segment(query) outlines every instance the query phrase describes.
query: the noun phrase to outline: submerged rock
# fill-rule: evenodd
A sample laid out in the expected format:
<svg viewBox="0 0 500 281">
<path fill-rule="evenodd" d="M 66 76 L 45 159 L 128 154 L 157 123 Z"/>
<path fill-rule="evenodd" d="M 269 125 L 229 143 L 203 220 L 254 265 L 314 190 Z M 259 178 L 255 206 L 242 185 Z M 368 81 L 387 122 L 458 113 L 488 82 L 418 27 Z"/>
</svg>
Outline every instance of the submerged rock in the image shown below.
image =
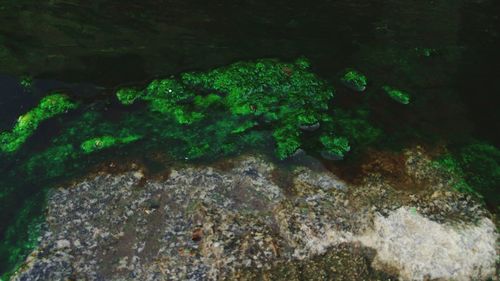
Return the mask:
<svg viewBox="0 0 500 281">
<path fill-rule="evenodd" d="M 362 92 L 366 90 L 367 84 L 367 79 L 365 75 L 358 71 L 353 69 L 347 69 L 342 76 L 340 80 L 347 87 L 353 90 L 358 92 Z"/>
<path fill-rule="evenodd" d="M 479 280 L 487 278 L 495 273 L 496 250 L 493 242 L 497 237 L 493 223 L 488 219 L 483 218 L 475 225 L 456 227 L 450 225 L 437 223 L 426 218 L 409 208 L 401 207 L 386 217 L 379 215 L 375 217 L 373 232 L 368 233 L 360 239 L 363 245 L 376 249 L 377 253 L 375 260 L 381 267 L 387 265 L 398 270 L 401 278 L 405 280 L 424 280 L 429 277 L 453 280 Z"/>
<path fill-rule="evenodd" d="M 315 131 L 320 128 L 320 124 L 321 123 L 317 122 L 316 123 L 304 125 L 300 125 L 299 127 L 301 130 L 308 131 Z"/>
<path fill-rule="evenodd" d="M 472 200 L 466 199 L 459 204 L 453 205 L 461 195 L 450 189 L 445 178 L 439 178 L 423 155 L 411 151 L 405 172 L 417 182 L 429 183 L 418 192 L 398 189 L 376 173 L 367 174 L 360 184 L 348 184 L 316 163 L 296 167 L 286 178 L 275 176 L 286 172 L 263 158 L 250 156 L 227 160 L 221 165 L 172 167 L 168 179 L 137 178 L 137 171 L 114 175 L 100 175 L 89 178 L 66 189 L 55 190 L 49 197 L 45 227 L 40 244 L 17 273 L 13 280 L 261 280 L 422 280 L 433 279 L 456 280 L 485 279 L 494 274 L 495 268 L 497 233 L 485 210 Z M 427 172 L 416 175 L 417 170 Z"/>
<path fill-rule="evenodd" d="M 382 87 L 382 90 L 392 99 L 402 104 L 406 105 L 410 103 L 411 98 L 410 94 L 404 91 L 390 87 L 386 85 Z"/>
</svg>

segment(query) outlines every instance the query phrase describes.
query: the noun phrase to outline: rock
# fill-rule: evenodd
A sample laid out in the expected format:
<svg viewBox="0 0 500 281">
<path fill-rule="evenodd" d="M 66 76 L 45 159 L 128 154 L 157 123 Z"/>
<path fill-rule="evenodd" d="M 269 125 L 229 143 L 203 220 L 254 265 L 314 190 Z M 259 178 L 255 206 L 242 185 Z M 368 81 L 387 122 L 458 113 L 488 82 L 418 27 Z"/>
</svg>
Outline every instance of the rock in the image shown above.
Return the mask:
<svg viewBox="0 0 500 281">
<path fill-rule="evenodd" d="M 300 125 L 299 127 L 301 130 L 308 131 L 314 131 L 320 128 L 320 124 L 321 123 L 317 122 L 313 124 L 304 125 Z"/>
<path fill-rule="evenodd" d="M 303 149 L 299 148 L 291 155 L 292 160 L 293 159 L 298 159 L 305 156 L 306 154 L 306 153 Z"/>
<path fill-rule="evenodd" d="M 160 208 L 160 201 L 158 199 L 154 198 L 153 198 L 149 200 L 148 199 L 147 206 L 150 209 L 156 209 Z"/>
<path fill-rule="evenodd" d="M 89 178 L 67 189 L 54 190 L 47 200 L 47 218 L 40 244 L 12 280 L 224 280 L 258 280 L 270 277 L 274 280 L 327 280 L 331 278 L 338 280 L 396 280 L 450 279 L 455 280 L 485 279 L 494 275 L 498 234 L 485 209 L 471 199 L 464 199 L 432 170 L 424 154 L 408 152 L 411 168 L 413 180 L 430 185 L 414 193 L 407 190 L 397 190 L 381 175 L 369 174 L 357 185 L 347 184 L 317 163 L 299 165 L 291 171 L 280 168 L 261 157 L 246 156 L 227 160 L 223 166 L 185 166 L 172 167 L 169 178 L 138 182 L 134 171 L 117 175 L 101 175 Z M 275 174 L 286 174 L 291 180 L 274 183 Z M 125 210 L 133 210 L 133 216 L 127 216 Z M 442 186 L 438 194 L 435 186 Z M 415 172 L 426 169 L 425 174 Z M 134 188 L 141 183 L 141 189 Z"/>
<path fill-rule="evenodd" d="M 137 180 L 141 180 L 144 176 L 143 172 L 141 171 L 137 171 L 133 173 L 133 177 L 137 179 Z"/>
<path fill-rule="evenodd" d="M 329 160 L 335 161 L 342 160 L 344 158 L 343 155 L 340 155 L 336 154 L 326 151 L 321 151 L 320 153 L 323 158 Z"/>
<path fill-rule="evenodd" d="M 69 248 L 71 245 L 69 241 L 67 240 L 58 240 L 56 243 L 56 248 L 58 249 L 62 249 Z"/>
<path fill-rule="evenodd" d="M 423 280 L 427 278 L 432 280 L 436 279 L 451 280 L 483 280 L 495 274 L 495 265 L 496 253 L 495 242 L 497 238 L 494 225 L 490 220 L 485 218 L 480 221 L 478 225 L 465 225 L 455 226 L 437 223 L 420 215 L 410 208 L 402 207 L 386 216 L 376 215 L 374 230 L 359 238 L 364 245 L 375 249 L 377 253 L 375 260 L 376 267 L 382 268 L 386 267 L 398 269 L 402 280 Z"/>
<path fill-rule="evenodd" d="M 342 76 L 340 80 L 347 87 L 353 90 L 358 92 L 362 92 L 366 90 L 367 84 L 367 79 L 365 75 L 356 70 L 352 69 L 347 69 Z"/>
</svg>

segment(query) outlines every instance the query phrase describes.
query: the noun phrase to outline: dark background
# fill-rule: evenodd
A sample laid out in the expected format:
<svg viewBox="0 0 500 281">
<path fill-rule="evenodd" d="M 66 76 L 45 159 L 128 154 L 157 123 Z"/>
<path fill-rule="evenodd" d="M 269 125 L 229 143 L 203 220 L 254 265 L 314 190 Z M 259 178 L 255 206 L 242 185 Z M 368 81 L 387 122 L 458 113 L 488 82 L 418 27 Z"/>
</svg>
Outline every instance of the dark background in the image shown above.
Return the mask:
<svg viewBox="0 0 500 281">
<path fill-rule="evenodd" d="M 5 81 L 28 75 L 40 80 L 37 85 L 47 90 L 45 79 L 77 84 L 88 83 L 102 87 L 109 93 L 119 84 L 140 83 L 158 76 L 166 76 L 188 70 L 201 70 L 231 63 L 238 60 L 266 57 L 277 57 L 290 60 L 300 55 L 311 59 L 316 72 L 328 80 L 336 81 L 339 71 L 346 67 L 356 67 L 367 74 L 373 87 L 383 83 L 390 83 L 408 90 L 418 99 L 416 119 L 440 134 L 461 136 L 470 133 L 498 145 L 500 141 L 500 126 L 498 77 L 499 59 L 499 1 L 491 0 L 324 0 L 314 1 L 296 0 L 258 1 L 254 0 L 114 1 L 106 0 L 90 1 L 76 0 L 26 1 L 0 1 L 0 74 L 5 75 L 0 86 L 0 129 L 10 128 L 16 118 L 40 98 L 36 95 L 28 95 Z M 437 50 L 429 59 L 417 54 L 423 47 Z M 52 87 L 62 87 L 57 83 Z"/>
</svg>

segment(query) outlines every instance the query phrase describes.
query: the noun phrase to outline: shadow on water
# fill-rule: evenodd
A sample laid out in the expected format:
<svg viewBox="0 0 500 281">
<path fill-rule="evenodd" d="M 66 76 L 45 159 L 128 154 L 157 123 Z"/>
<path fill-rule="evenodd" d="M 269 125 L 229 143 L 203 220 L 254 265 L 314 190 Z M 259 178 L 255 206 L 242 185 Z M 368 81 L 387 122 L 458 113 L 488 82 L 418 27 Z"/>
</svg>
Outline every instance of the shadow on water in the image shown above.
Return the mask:
<svg viewBox="0 0 500 281">
<path fill-rule="evenodd" d="M 484 1 L 483 5 L 474 5 L 474 3 L 469 3 L 462 7 L 462 21 L 460 31 L 460 43 L 468 47 L 461 61 L 457 77 L 458 83 L 457 89 L 465 102 L 468 106 L 468 116 L 475 124 L 475 134 L 479 137 L 489 140 L 500 147 L 500 116 L 499 111 L 500 101 L 498 79 L 498 74 L 500 63 L 500 31 L 498 27 L 500 24 L 500 3 L 497 1 Z"/>
<path fill-rule="evenodd" d="M 230 63 L 237 60 L 267 57 L 279 57 L 291 59 L 303 54 L 312 59 L 315 65 L 330 69 L 343 65 L 355 50 L 355 45 L 370 40 L 374 23 L 379 13 L 380 5 L 363 1 L 324 1 L 314 4 L 303 1 L 223 1 L 207 2 L 194 0 L 182 1 L 163 0 L 159 1 L 142 1 L 139 6 L 132 1 L 122 1 L 118 4 L 111 1 L 95 1 L 91 4 L 84 1 L 53 1 L 35 4 L 28 1 L 17 1 L 5 9 L 23 9 L 22 13 L 4 18 L 0 30 L 1 35 L 4 31 L 7 52 L 11 55 L 0 68 L 0 72 L 15 74 L 30 74 L 37 77 L 79 82 L 86 81 L 105 86 L 114 86 L 119 83 L 144 80 L 156 75 L 167 75 L 193 69 L 205 69 Z M 24 36 L 10 36 L 11 32 Z M 44 33 L 37 32 L 43 27 Z"/>
</svg>

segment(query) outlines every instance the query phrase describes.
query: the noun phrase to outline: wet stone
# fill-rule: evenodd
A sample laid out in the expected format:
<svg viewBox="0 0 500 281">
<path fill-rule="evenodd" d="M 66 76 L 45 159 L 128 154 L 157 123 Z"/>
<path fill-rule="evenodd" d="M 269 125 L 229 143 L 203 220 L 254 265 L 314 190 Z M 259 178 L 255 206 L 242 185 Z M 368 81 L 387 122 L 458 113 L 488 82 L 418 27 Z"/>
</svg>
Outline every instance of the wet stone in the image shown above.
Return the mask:
<svg viewBox="0 0 500 281">
<path fill-rule="evenodd" d="M 414 149 L 407 151 L 406 173 L 426 187 L 416 193 L 394 188 L 384 176 L 376 173 L 368 174 L 358 185 L 347 184 L 326 169 L 313 169 L 299 165 L 287 173 L 288 192 L 284 191 L 275 180 L 278 167 L 261 156 L 244 156 L 227 160 L 231 168 L 222 170 L 214 166 L 193 166 L 171 167 L 170 177 L 166 179 L 144 179 L 132 171 L 116 175 L 100 175 L 89 178 L 68 188 L 61 188 L 51 192 L 47 204 L 47 217 L 39 245 L 12 280 L 422 280 L 426 278 L 445 280 L 482 280 L 494 275 L 498 233 L 481 204 L 454 191 L 446 179 L 432 169 L 426 155 Z M 427 252 L 440 259 L 426 259 Z M 448 265 L 461 265 L 457 271 Z"/>
</svg>

